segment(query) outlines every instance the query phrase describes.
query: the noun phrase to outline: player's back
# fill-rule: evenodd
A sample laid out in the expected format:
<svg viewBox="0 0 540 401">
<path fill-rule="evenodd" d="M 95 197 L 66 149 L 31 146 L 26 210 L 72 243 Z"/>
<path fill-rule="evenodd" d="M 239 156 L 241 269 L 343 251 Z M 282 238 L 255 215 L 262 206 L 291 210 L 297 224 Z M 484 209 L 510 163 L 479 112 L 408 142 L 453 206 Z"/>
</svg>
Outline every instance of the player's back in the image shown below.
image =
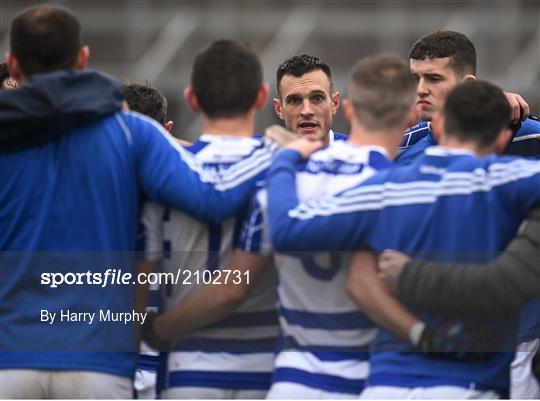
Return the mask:
<svg viewBox="0 0 540 401">
<path fill-rule="evenodd" d="M 346 352 L 355 351 L 364 351 L 372 336 L 373 325 L 346 294 L 347 261 L 343 261 L 343 255 L 326 253 L 310 253 L 293 256 L 282 254 L 276 254 L 276 263 L 279 279 L 278 291 L 280 303 L 280 317 L 286 340 L 284 346 L 289 342 L 291 347 L 316 351 L 334 350 Z M 316 153 L 300 167 L 297 173 L 297 185 L 299 200 L 307 202 L 340 192 L 344 189 L 357 184 L 374 174 L 376 170 L 372 165 L 377 165 L 378 161 L 388 162 L 379 147 L 365 147 L 359 148 L 340 141 Z"/>
<path fill-rule="evenodd" d="M 264 269 L 261 276 L 244 301 L 229 317 L 208 327 L 197 330 L 186 337 L 171 343 L 171 351 L 167 357 L 167 388 L 186 386 L 198 387 L 204 381 L 205 387 L 228 388 L 242 388 L 242 381 L 256 383 L 263 389 L 268 388 L 278 329 L 278 324 L 275 306 L 275 275 L 272 269 Z M 143 219 L 146 227 L 147 251 L 161 256 L 161 266 L 164 273 L 171 273 L 180 280 L 176 283 L 162 286 L 162 306 L 165 312 L 179 305 L 204 283 L 254 280 L 245 275 L 239 276 L 237 271 L 228 272 L 220 269 L 226 266 L 238 237 L 243 215 L 225 221 L 221 224 L 211 224 L 203 223 L 180 211 L 153 204 L 146 204 Z M 261 148 L 260 138 L 227 137 L 204 135 L 187 149 L 202 165 L 204 170 L 219 174 L 221 170 L 229 168 L 231 164 L 248 157 Z"/>
<path fill-rule="evenodd" d="M 308 252 L 292 255 L 283 253 L 275 254 L 274 258 L 278 274 L 278 291 L 280 323 L 284 339 L 277 357 L 273 383 L 292 382 L 312 388 L 324 390 L 330 394 L 344 394 L 357 395 L 361 392 L 368 369 L 369 346 L 376 332 L 375 326 L 348 296 L 345 288 L 348 271 L 347 256 L 339 253 Z M 377 147 L 357 147 L 343 141 L 337 141 L 315 154 L 297 170 L 297 184 L 299 199 L 307 202 L 340 192 L 344 189 L 357 184 L 374 174 L 379 169 L 389 167 L 390 163 L 382 149 Z M 261 190 L 257 197 L 264 211 L 266 207 L 266 190 Z"/>
<path fill-rule="evenodd" d="M 74 312 L 127 311 L 132 309 L 133 290 L 132 285 L 102 286 L 87 285 L 86 277 L 78 287 L 64 284 L 52 289 L 51 278 L 41 274 L 104 273 L 107 268 L 122 268 L 126 273 L 131 271 L 132 261 L 131 251 L 135 238 L 139 184 L 137 173 L 137 148 L 142 130 L 148 124 L 133 114 L 118 113 L 100 121 L 85 125 L 56 141 L 31 149 L 0 155 L 0 216 L 2 260 L 0 274 L 2 304 L 0 314 L 4 331 L 0 339 L 0 350 L 9 352 L 0 356 L 0 367 L 34 368 L 45 366 L 49 368 L 106 370 L 124 376 L 131 376 L 135 355 L 117 353 L 134 349 L 131 324 L 111 324 L 108 329 L 96 322 L 60 321 L 60 312 L 70 310 Z M 42 321 L 41 310 L 58 313 L 55 323 Z M 28 303 L 27 293 L 33 294 L 32 307 L 21 309 L 19 305 Z M 62 351 L 43 355 L 40 351 Z M 89 353 L 89 351 L 115 351 L 104 353 Z"/>
<path fill-rule="evenodd" d="M 355 212 L 362 212 L 362 225 L 357 228 L 361 233 L 353 241 L 378 251 L 391 248 L 422 258 L 444 261 L 481 263 L 490 260 L 508 244 L 529 208 L 540 200 L 540 168 L 539 163 L 518 158 L 490 156 L 479 158 L 469 152 L 453 151 L 439 147 L 432 147 L 412 165 L 386 171 L 366 182 L 364 187 L 358 187 L 354 196 L 358 201 Z M 412 380 L 416 386 L 425 386 L 442 380 L 449 384 L 468 381 L 482 387 L 503 390 L 508 387 L 508 371 L 515 339 L 516 317 L 501 316 L 477 320 L 473 322 L 479 329 L 496 331 L 501 337 L 501 350 L 509 352 L 495 353 L 487 361 L 474 363 L 449 361 L 415 354 L 408 344 L 382 329 L 374 342 L 370 379 L 372 385 L 397 385 L 396 380 Z M 440 320 L 438 316 L 415 310 L 424 321 L 433 322 Z M 397 224 L 400 228 L 391 230 L 384 229 Z"/>
</svg>

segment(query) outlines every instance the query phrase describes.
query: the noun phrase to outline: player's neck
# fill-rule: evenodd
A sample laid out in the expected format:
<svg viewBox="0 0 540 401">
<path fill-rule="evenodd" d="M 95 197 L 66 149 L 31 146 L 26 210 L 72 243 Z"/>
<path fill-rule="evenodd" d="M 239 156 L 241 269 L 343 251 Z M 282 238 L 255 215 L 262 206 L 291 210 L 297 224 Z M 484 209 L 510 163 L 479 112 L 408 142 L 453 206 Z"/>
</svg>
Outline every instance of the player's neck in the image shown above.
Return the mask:
<svg viewBox="0 0 540 401">
<path fill-rule="evenodd" d="M 205 134 L 220 136 L 251 137 L 253 136 L 254 130 L 254 112 L 249 112 L 248 114 L 236 117 L 216 118 L 211 119 L 204 115 L 202 115 L 202 129 Z"/>
<path fill-rule="evenodd" d="M 348 141 L 351 145 L 358 146 L 378 146 L 385 149 L 389 158 L 393 160 L 395 157 L 397 148 L 401 142 L 401 140 L 403 133 L 403 129 L 397 129 L 393 131 L 390 130 L 378 132 L 369 131 L 360 125 L 352 124 Z"/>
</svg>

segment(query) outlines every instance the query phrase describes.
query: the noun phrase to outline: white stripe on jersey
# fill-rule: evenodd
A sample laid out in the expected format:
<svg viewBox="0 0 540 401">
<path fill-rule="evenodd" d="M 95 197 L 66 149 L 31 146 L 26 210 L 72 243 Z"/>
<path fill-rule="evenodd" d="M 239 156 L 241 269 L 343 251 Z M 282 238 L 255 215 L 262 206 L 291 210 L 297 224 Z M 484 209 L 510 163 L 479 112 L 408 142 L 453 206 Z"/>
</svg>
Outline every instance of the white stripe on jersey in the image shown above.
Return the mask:
<svg viewBox="0 0 540 401">
<path fill-rule="evenodd" d="M 345 322 L 347 314 L 361 314 L 359 307 L 348 297 L 345 287 L 348 268 L 346 262 L 341 266 L 331 266 L 332 259 L 325 253 L 312 255 L 325 280 L 319 278 L 305 266 L 303 261 L 298 258 L 282 254 L 274 254 L 279 277 L 278 292 L 281 306 L 291 311 L 300 320 L 307 318 L 307 325 L 314 324 L 314 320 L 310 320 L 309 314 L 325 313 L 337 315 L 330 326 L 325 327 L 324 317 L 318 320 L 315 316 L 315 324 L 321 321 L 321 327 L 302 327 L 302 323 L 288 324 L 283 315 L 279 317 L 285 337 L 290 337 L 301 346 L 342 347 L 344 351 L 351 351 L 354 356 L 354 349 L 365 349 L 374 337 L 376 329 L 351 325 L 351 321 Z M 306 165 L 306 171 L 297 172 L 297 182 L 298 195 L 301 200 L 315 199 L 337 193 L 363 181 L 375 173 L 375 168 L 368 164 L 373 157 L 386 160 L 390 164 L 385 155 L 385 151 L 378 147 L 357 147 L 341 141 L 336 141 L 330 146 L 315 153 Z M 334 376 L 338 383 L 340 379 L 363 379 L 367 376 L 368 362 L 362 358 L 339 361 L 321 361 L 309 352 L 291 351 L 283 351 L 278 356 L 275 367 L 290 367 L 309 372 Z M 266 211 L 267 201 L 265 189 L 257 193 L 257 199 L 262 209 Z M 262 231 L 260 240 L 263 245 L 267 243 L 267 231 Z M 332 327 L 349 327 L 344 329 Z"/>
<path fill-rule="evenodd" d="M 530 139 L 534 139 L 536 138 L 540 139 L 540 133 L 532 133 L 534 134 L 523 135 L 525 136 L 516 137 L 511 141 L 513 142 L 518 142 Z"/>
<path fill-rule="evenodd" d="M 158 130 L 179 153 L 188 166 L 194 171 L 198 173 L 202 182 L 212 182 L 215 186 L 216 190 L 224 191 L 233 187 L 247 180 L 260 173 L 269 167 L 273 153 L 277 150 L 278 146 L 274 141 L 261 141 L 262 147 L 254 151 L 252 155 L 244 159 L 227 169 L 222 171 L 218 174 L 201 168 L 200 164 L 192 154 L 179 145 L 173 136 L 169 133 L 158 123 L 154 120 L 144 115 L 134 112 L 129 112 L 148 122 L 158 129 Z M 250 140 L 253 138 L 246 138 Z"/>
<path fill-rule="evenodd" d="M 439 172 L 442 177 L 440 181 L 418 181 L 403 183 L 390 182 L 360 187 L 344 192 L 338 197 L 332 197 L 322 201 L 313 201 L 300 204 L 288 213 L 291 218 L 304 219 L 309 219 L 315 216 L 327 216 L 333 214 L 372 210 L 378 210 L 388 206 L 397 206 L 427 203 L 433 203 L 437 197 L 457 195 L 469 195 L 476 192 L 489 192 L 495 187 L 504 185 L 525 178 L 540 174 L 540 162 L 520 159 L 507 163 L 494 163 L 487 169 L 477 169 L 472 172 Z M 432 167 L 426 165 L 426 169 Z M 430 171 L 435 172 L 435 168 Z"/>
<path fill-rule="evenodd" d="M 132 145 L 132 135 L 130 130 L 125 123 L 118 113 L 114 115 L 117 121 L 121 127 L 125 135 L 129 145 Z"/>
<path fill-rule="evenodd" d="M 279 320 L 283 331 L 287 335 L 291 336 L 302 346 L 309 346 L 315 344 L 321 346 L 338 346 L 346 348 L 351 347 L 347 350 L 342 351 L 344 352 L 348 351 L 353 352 L 354 348 L 369 345 L 375 337 L 377 330 L 376 328 L 370 329 L 342 329 L 344 330 L 332 329 L 327 330 L 323 329 L 307 328 L 297 325 L 288 324 L 284 317 L 280 316 Z"/>
<path fill-rule="evenodd" d="M 217 256 L 219 266 L 225 265 L 233 250 L 233 237 L 236 219 L 230 219 L 218 225 L 211 225 L 197 221 L 185 213 L 171 209 L 164 220 L 165 207 L 153 204 L 145 206 L 144 223 L 154 225 L 147 228 L 147 248 L 162 253 L 166 242 L 169 253 L 162 261 L 163 271 L 175 274 L 179 268 L 191 274 L 191 285 L 178 284 L 164 290 L 163 301 L 166 311 L 182 303 L 197 287 L 197 280 L 193 273 L 200 273 L 217 266 L 208 266 L 209 256 Z M 232 146 L 221 147 L 223 141 L 216 137 L 202 142 L 204 146 L 194 155 L 183 149 L 179 148 L 193 164 L 208 170 L 208 174 L 213 177 L 220 177 L 221 188 L 230 187 L 263 170 L 269 165 L 271 156 L 267 147 L 261 148 L 260 141 L 249 138 L 228 138 L 225 142 Z M 270 342 L 277 337 L 278 328 L 277 321 L 262 322 L 261 326 L 253 325 L 252 320 L 244 321 L 241 314 L 245 313 L 254 318 L 275 309 L 275 271 L 266 268 L 247 298 L 232 315 L 233 323 L 229 322 L 227 326 L 221 326 L 227 319 L 209 327 L 197 330 L 179 342 L 192 340 L 204 349 L 205 340 L 212 344 L 217 340 L 262 340 Z M 255 370 L 267 373 L 272 371 L 273 353 L 239 353 L 174 351 L 169 354 L 169 372 L 189 369 L 188 380 L 194 380 L 194 386 L 198 386 L 197 378 L 189 376 L 198 372 L 250 372 Z M 211 245 L 216 254 L 208 254 Z M 237 162 L 235 166 L 227 167 L 230 162 Z M 175 342 L 171 346 L 175 350 Z"/>
<path fill-rule="evenodd" d="M 168 372 L 183 371 L 201 371 L 205 372 L 209 371 L 216 372 L 268 372 L 268 366 L 272 366 L 274 357 L 274 353 L 265 353 L 233 354 L 227 353 L 179 352 L 169 353 L 168 366 Z M 241 358 L 241 363 L 238 362 Z"/>
<path fill-rule="evenodd" d="M 337 361 L 322 361 L 312 354 L 308 352 L 292 351 L 283 351 L 278 354 L 274 363 L 276 368 L 283 368 L 285 367 L 299 369 L 308 372 L 318 374 L 335 375 L 338 373 L 342 378 L 354 380 L 364 379 L 368 376 L 369 370 L 369 362 L 355 359 L 349 359 Z"/>
</svg>

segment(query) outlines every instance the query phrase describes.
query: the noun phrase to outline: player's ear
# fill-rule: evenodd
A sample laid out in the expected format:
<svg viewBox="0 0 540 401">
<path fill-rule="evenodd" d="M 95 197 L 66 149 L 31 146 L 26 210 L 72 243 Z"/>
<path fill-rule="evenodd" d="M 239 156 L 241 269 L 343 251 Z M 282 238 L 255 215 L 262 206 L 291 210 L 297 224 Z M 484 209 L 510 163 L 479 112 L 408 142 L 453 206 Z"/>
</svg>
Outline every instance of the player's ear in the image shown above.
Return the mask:
<svg viewBox="0 0 540 401">
<path fill-rule="evenodd" d="M 192 87 L 188 86 L 184 91 L 184 97 L 186 102 L 193 112 L 198 113 L 201 111 L 200 104 L 199 106 L 198 100 L 194 91 Z"/>
<path fill-rule="evenodd" d="M 265 105 L 268 99 L 269 92 L 269 88 L 268 84 L 262 84 L 259 89 L 257 95 L 254 106 L 255 106 L 255 108 L 260 110 L 260 109 L 264 108 Z"/>
<path fill-rule="evenodd" d="M 169 121 L 164 124 L 165 129 L 170 133 L 171 133 L 174 125 L 173 121 Z"/>
<path fill-rule="evenodd" d="M 75 65 L 75 69 L 85 69 L 87 66 L 90 54 L 90 51 L 88 46 L 83 46 L 79 51 L 77 57 Z"/>
<path fill-rule="evenodd" d="M 344 113 L 345 118 L 350 125 L 352 125 L 353 113 L 353 108 L 351 103 L 348 99 L 344 99 L 342 103 L 343 115 Z"/>
<path fill-rule="evenodd" d="M 468 74 L 463 77 L 462 82 L 471 81 L 476 80 L 477 79 L 475 75 L 471 74 Z"/>
<path fill-rule="evenodd" d="M 21 70 L 20 69 L 18 61 L 12 53 L 8 51 L 8 52 L 5 53 L 5 58 L 9 73 L 9 76 L 17 81 L 20 81 L 23 75 Z"/>
<path fill-rule="evenodd" d="M 335 92 L 331 94 L 332 110 L 332 115 L 334 115 L 335 116 L 339 108 L 340 104 L 340 93 L 339 91 L 335 91 Z"/>
<path fill-rule="evenodd" d="M 281 100 L 279 97 L 277 97 L 273 99 L 273 102 L 274 110 L 277 116 L 282 120 L 284 120 L 284 116 L 283 114 Z"/>
<path fill-rule="evenodd" d="M 494 149 L 495 153 L 502 153 L 507 147 L 512 138 L 512 130 L 509 128 L 504 128 L 499 134 L 495 142 Z"/>
</svg>

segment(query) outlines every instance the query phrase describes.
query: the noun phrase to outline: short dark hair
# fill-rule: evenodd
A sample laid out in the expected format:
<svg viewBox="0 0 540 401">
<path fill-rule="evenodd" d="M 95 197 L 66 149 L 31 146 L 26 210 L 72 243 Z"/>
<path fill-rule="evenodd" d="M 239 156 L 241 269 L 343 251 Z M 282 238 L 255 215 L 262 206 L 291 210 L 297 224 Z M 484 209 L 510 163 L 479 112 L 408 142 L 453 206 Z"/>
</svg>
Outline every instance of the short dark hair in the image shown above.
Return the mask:
<svg viewBox="0 0 540 401">
<path fill-rule="evenodd" d="M 438 31 L 426 35 L 420 38 L 412 47 L 409 54 L 409 59 L 422 60 L 429 58 L 450 58 L 450 66 L 458 76 L 463 76 L 469 74 L 476 75 L 476 51 L 474 46 L 467 36 L 458 32 L 450 31 Z"/>
<path fill-rule="evenodd" d="M 167 101 L 164 95 L 159 91 L 151 86 L 147 83 L 137 84 L 139 83 L 123 83 L 124 96 L 131 110 L 135 111 L 148 116 L 154 119 L 162 125 L 165 125 L 167 113 Z"/>
<path fill-rule="evenodd" d="M 45 73 L 74 67 L 81 46 L 81 30 L 79 22 L 75 15 L 66 9 L 56 5 L 40 5 L 26 9 L 18 14 L 12 22 L 10 33 L 10 42 L 11 52 L 18 61 L 21 71 L 28 76 L 38 73 Z"/>
<path fill-rule="evenodd" d="M 262 84 L 263 76 L 262 67 L 259 59 L 249 45 L 231 40 L 217 40 L 208 45 L 199 52 L 195 59 L 191 76 L 191 85 L 202 111 L 211 118 L 232 117 L 246 114 L 253 106 L 256 100 L 258 92 Z"/>
<path fill-rule="evenodd" d="M 416 93 L 417 81 L 411 73 L 409 66 L 396 56 L 383 55 L 362 59 L 353 68 L 350 75 L 348 93 L 348 98 L 352 105 L 355 116 L 359 122 L 369 130 L 376 131 L 390 130 L 400 128 L 406 121 L 407 117 L 411 110 Z"/>
<path fill-rule="evenodd" d="M 277 94 L 280 96 L 280 83 L 284 75 L 292 75 L 296 77 L 300 77 L 307 73 L 317 70 L 323 71 L 329 78 L 331 88 L 333 87 L 331 71 L 329 66 L 318 58 L 310 55 L 302 54 L 290 58 L 281 63 L 277 70 L 276 77 Z"/>
<path fill-rule="evenodd" d="M 477 143 L 483 148 L 493 144 L 503 128 L 508 126 L 511 119 L 511 108 L 502 90 L 498 87 L 486 81 L 472 80 L 458 85 L 448 96 L 442 112 L 445 118 L 444 129 L 446 134 L 463 140 Z"/>
<path fill-rule="evenodd" d="M 7 63 L 3 62 L 1 63 L 0 64 L 0 89 L 4 88 L 3 87 L 4 82 L 10 77 L 9 71 L 7 65 Z"/>
</svg>

